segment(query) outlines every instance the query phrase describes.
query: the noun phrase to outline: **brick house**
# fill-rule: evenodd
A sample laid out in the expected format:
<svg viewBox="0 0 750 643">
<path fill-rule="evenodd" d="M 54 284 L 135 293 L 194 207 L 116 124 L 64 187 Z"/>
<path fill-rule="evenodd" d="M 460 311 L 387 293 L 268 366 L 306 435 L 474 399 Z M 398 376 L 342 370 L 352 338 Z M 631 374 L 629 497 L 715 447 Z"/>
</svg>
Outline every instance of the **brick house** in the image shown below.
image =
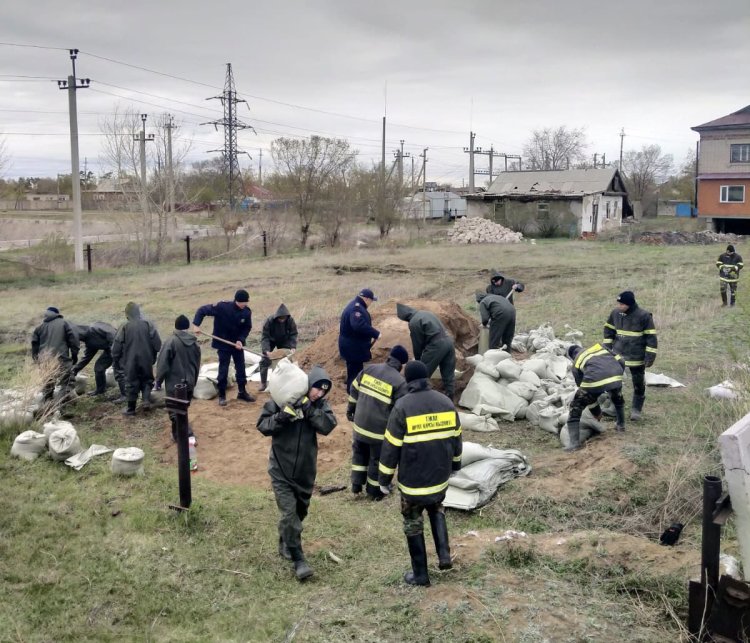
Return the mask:
<svg viewBox="0 0 750 643">
<path fill-rule="evenodd" d="M 750 104 L 742 109 L 712 121 L 690 128 L 700 134 L 698 157 L 697 198 L 698 216 L 705 219 L 708 226 L 716 231 L 750 234 Z"/>
</svg>

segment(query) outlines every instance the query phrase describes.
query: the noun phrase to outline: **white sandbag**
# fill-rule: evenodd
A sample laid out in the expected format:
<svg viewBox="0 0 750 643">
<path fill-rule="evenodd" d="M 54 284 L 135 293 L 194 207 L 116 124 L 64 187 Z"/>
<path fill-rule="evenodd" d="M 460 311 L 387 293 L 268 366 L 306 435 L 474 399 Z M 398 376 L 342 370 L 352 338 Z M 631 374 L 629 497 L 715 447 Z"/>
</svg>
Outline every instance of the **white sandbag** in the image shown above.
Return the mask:
<svg viewBox="0 0 750 643">
<path fill-rule="evenodd" d="M 526 340 L 519 340 L 517 336 L 511 343 L 511 347 L 512 351 L 520 353 L 527 353 Z"/>
<path fill-rule="evenodd" d="M 514 393 L 528 402 L 530 402 L 538 387 L 530 383 L 519 380 L 518 381 L 512 382 L 507 385 L 509 390 L 510 390 Z"/>
<path fill-rule="evenodd" d="M 263 357 L 259 354 L 252 352 L 245 351 L 244 354 L 246 367 L 251 367 L 259 364 L 262 358 Z"/>
<path fill-rule="evenodd" d="M 290 361 L 289 358 L 284 358 L 279 363 L 277 367 L 269 374 L 268 389 L 272 399 L 280 407 L 294 403 L 306 394 L 309 388 L 308 377 L 300 367 Z"/>
<path fill-rule="evenodd" d="M 164 387 L 160 388 L 160 389 L 151 391 L 150 396 L 152 407 L 157 408 L 163 408 L 165 405 L 166 391 Z"/>
<path fill-rule="evenodd" d="M 535 357 L 522 362 L 523 371 L 528 372 L 532 372 L 538 376 L 541 379 L 547 377 L 547 364 L 545 360 Z"/>
<path fill-rule="evenodd" d="M 202 376 L 199 376 L 193 391 L 193 397 L 197 399 L 206 400 L 214 399 L 218 394 L 218 389 L 214 382 L 207 378 Z"/>
<path fill-rule="evenodd" d="M 50 421 L 43 424 L 43 432 L 49 442 L 49 437 L 56 431 L 64 429 L 67 430 L 76 430 L 73 424 L 67 421 L 56 419 Z"/>
<path fill-rule="evenodd" d="M 88 385 L 88 376 L 79 372 L 75 377 L 74 384 L 74 389 L 77 395 L 82 395 L 86 392 Z"/>
<path fill-rule="evenodd" d="M 526 419 L 533 427 L 539 427 L 540 419 L 539 413 L 542 409 L 547 407 L 549 405 L 542 399 L 540 400 L 532 400 L 526 410 Z"/>
<path fill-rule="evenodd" d="M 52 459 L 56 461 L 62 461 L 81 452 L 82 448 L 78 435 L 73 427 L 59 429 L 50 434 L 48 440 L 49 453 Z"/>
<path fill-rule="evenodd" d="M 472 413 L 459 412 L 458 414 L 462 429 L 467 430 L 481 432 L 491 432 L 499 430 L 499 426 L 496 420 L 491 415 L 479 415 Z"/>
<path fill-rule="evenodd" d="M 45 451 L 47 443 L 47 438 L 44 434 L 30 430 L 23 432 L 16 437 L 11 448 L 11 456 L 17 457 L 25 460 L 32 461 Z"/>
<path fill-rule="evenodd" d="M 112 387 L 116 386 L 117 384 L 115 376 L 113 367 L 108 367 L 105 372 L 105 377 L 107 386 Z"/>
<path fill-rule="evenodd" d="M 679 387 L 685 387 L 685 385 L 670 377 L 660 373 L 654 373 L 647 371 L 645 374 L 645 385 L 647 386 L 676 388 Z"/>
<path fill-rule="evenodd" d="M 219 366 L 218 362 L 212 362 L 202 365 L 199 371 L 199 377 L 204 377 L 216 384 L 218 383 L 218 378 Z M 231 388 L 236 381 L 236 374 L 233 368 L 230 368 L 228 374 L 227 387 Z"/>
<path fill-rule="evenodd" d="M 707 389 L 706 389 L 710 397 L 714 399 L 738 399 L 739 397 L 736 386 L 731 380 L 726 380 Z"/>
<path fill-rule="evenodd" d="M 540 385 L 535 391 L 530 402 L 536 402 L 534 401 L 544 400 L 548 395 L 546 390 Z"/>
<path fill-rule="evenodd" d="M 560 427 L 559 419 L 565 410 L 563 407 L 551 406 L 547 406 L 546 408 L 540 409 L 538 414 L 539 420 L 539 428 L 540 428 L 550 433 L 557 435 Z"/>
<path fill-rule="evenodd" d="M 114 475 L 129 476 L 141 475 L 144 473 L 143 464 L 145 454 L 142 450 L 136 447 L 117 448 L 113 454 L 111 462 L 111 470 Z"/>
<path fill-rule="evenodd" d="M 570 361 L 566 357 L 558 356 L 551 356 L 547 361 L 547 373 L 546 378 L 555 381 L 562 381 L 566 376 L 570 368 Z"/>
<path fill-rule="evenodd" d="M 503 360 L 497 364 L 498 375 L 502 378 L 511 381 L 518 380 L 522 370 L 521 365 L 513 360 Z"/>
<path fill-rule="evenodd" d="M 550 340 L 545 337 L 534 337 L 531 341 L 531 348 L 534 352 L 538 352 L 545 348 L 549 344 Z"/>
<path fill-rule="evenodd" d="M 33 423 L 33 407 L 26 407 L 19 403 L 14 402 L 4 404 L 0 410 L 0 427 L 24 427 Z"/>
<path fill-rule="evenodd" d="M 511 358 L 511 355 L 507 351 L 499 349 L 489 349 L 484 355 L 484 360 L 489 363 L 496 365 L 500 362 Z"/>
<path fill-rule="evenodd" d="M 472 377 L 463 392 L 459 402 L 460 407 L 471 409 L 474 414 L 482 414 L 483 407 L 493 407 L 504 412 L 496 414 L 509 421 L 513 421 L 517 411 L 524 401 L 508 390 L 506 386 L 496 381 L 483 373 L 476 372 Z"/>
<path fill-rule="evenodd" d="M 535 389 L 538 389 L 541 384 L 541 379 L 534 370 L 527 370 L 522 364 L 522 371 L 519 377 L 519 381 L 525 382 L 534 386 Z"/>
<path fill-rule="evenodd" d="M 484 360 L 484 359 L 483 355 L 472 355 L 465 358 L 465 361 L 472 366 L 475 367 Z"/>
<path fill-rule="evenodd" d="M 487 361 L 483 361 L 475 366 L 475 371 L 486 375 L 495 380 L 499 379 L 498 367 Z"/>
<path fill-rule="evenodd" d="M 597 436 L 605 431 L 604 426 L 593 417 L 588 409 L 585 409 L 581 417 L 579 431 L 579 442 L 582 444 L 593 437 Z M 560 430 L 559 438 L 563 447 L 567 448 L 570 443 L 570 440 L 566 423 Z"/>
<path fill-rule="evenodd" d="M 473 414 L 484 416 L 499 417 L 503 416 L 506 414 L 510 414 L 508 410 L 501 407 L 489 405 L 490 404 L 481 403 L 471 409 Z"/>
</svg>

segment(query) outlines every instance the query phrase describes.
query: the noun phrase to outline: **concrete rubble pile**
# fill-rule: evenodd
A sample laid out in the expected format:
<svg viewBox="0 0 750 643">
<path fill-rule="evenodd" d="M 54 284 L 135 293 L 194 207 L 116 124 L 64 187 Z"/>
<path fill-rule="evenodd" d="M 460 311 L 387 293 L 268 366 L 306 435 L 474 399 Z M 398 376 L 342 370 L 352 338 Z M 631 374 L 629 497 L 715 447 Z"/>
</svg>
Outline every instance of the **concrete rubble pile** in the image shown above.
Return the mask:
<svg viewBox="0 0 750 643">
<path fill-rule="evenodd" d="M 448 241 L 454 244 L 506 243 L 520 243 L 523 239 L 523 235 L 519 232 L 515 232 L 488 219 L 477 217 L 464 217 L 456 220 L 452 229 L 448 230 Z"/>
</svg>

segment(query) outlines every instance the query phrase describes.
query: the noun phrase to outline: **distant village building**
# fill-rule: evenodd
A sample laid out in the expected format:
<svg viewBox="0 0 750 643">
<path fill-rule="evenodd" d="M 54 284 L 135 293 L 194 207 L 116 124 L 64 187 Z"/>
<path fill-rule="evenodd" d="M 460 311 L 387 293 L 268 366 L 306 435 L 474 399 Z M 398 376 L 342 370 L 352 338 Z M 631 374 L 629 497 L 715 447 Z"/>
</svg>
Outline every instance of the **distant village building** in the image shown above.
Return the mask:
<svg viewBox="0 0 750 643">
<path fill-rule="evenodd" d="M 633 215 L 632 207 L 622 178 L 618 170 L 611 168 L 501 172 L 484 193 L 467 195 L 468 216 L 488 218 L 507 227 L 527 234 L 585 236 L 621 225 L 622 219 Z"/>
<path fill-rule="evenodd" d="M 138 207 L 138 194 L 131 179 L 101 178 L 95 188 L 88 190 L 82 190 L 82 208 L 89 209 L 131 210 Z"/>
<path fill-rule="evenodd" d="M 698 217 L 704 218 L 708 226 L 718 232 L 750 234 L 750 104 L 742 109 L 712 121 L 690 128 L 700 134 L 698 158 L 697 193 Z"/>
<path fill-rule="evenodd" d="M 691 202 L 685 199 L 659 199 L 657 203 L 657 216 L 678 217 L 690 217 L 693 213 L 693 208 Z"/>
<path fill-rule="evenodd" d="M 428 191 L 426 192 L 418 192 L 412 196 L 405 197 L 401 201 L 399 208 L 404 217 L 410 219 L 420 219 L 431 220 L 440 219 L 449 220 L 467 216 L 467 199 L 451 191 Z"/>
</svg>

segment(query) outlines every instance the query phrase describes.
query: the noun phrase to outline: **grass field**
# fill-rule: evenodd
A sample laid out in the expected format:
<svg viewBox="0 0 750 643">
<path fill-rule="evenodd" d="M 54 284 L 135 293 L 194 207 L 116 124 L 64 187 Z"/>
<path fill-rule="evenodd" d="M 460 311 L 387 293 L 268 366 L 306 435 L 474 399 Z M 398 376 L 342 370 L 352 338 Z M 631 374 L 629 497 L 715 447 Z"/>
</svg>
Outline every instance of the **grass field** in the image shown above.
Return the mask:
<svg viewBox="0 0 750 643">
<path fill-rule="evenodd" d="M 473 291 L 484 288 L 491 268 L 501 268 L 528 287 L 517 300 L 519 331 L 548 321 L 562 335 L 566 323 L 585 332 L 584 343 L 597 340 L 618 291 L 633 288 L 641 305 L 653 312 L 659 334 L 659 356 L 654 369 L 686 383 L 688 388 L 648 390 L 644 423 L 629 426 L 624 436 L 607 435 L 575 455 L 562 454 L 554 437 L 523 422 L 503 424 L 500 434 L 463 435 L 465 439 L 521 450 L 531 458 L 534 474 L 505 485 L 489 505 L 474 513 L 449 512 L 448 523 L 458 563 L 451 572 L 437 573 L 430 549 L 432 588 L 409 588 L 400 580 L 409 563 L 396 498 L 373 504 L 343 493 L 314 497 L 303 537 L 316 577 L 300 585 L 276 554 L 276 509 L 271 492 L 194 478 L 192 510 L 179 516 L 166 508 L 177 496 L 176 473 L 155 461 L 157 430 L 149 420 L 126 423 L 113 406 L 79 400 L 74 421 L 85 443 L 141 445 L 147 452 L 146 476 L 135 479 L 113 479 L 104 456 L 77 473 L 42 458 L 30 464 L 8 457 L 15 431 L 6 428 L 0 437 L 0 639 L 12 641 L 86 640 L 223 641 L 683 641 L 687 600 L 686 583 L 700 557 L 701 476 L 722 473 L 715 437 L 748 411 L 747 404 L 710 401 L 703 389 L 729 377 L 739 380 L 750 349 L 744 286 L 735 309 L 720 309 L 714 262 L 724 246 L 649 247 L 591 242 L 540 241 L 512 246 L 442 246 L 317 252 L 293 256 L 55 276 L 52 283 L 30 280 L 4 290 L 0 316 L 0 382 L 6 387 L 24 366 L 24 347 L 45 306 L 56 305 L 71 321 L 120 323 L 125 302 L 135 299 L 166 336 L 176 315 L 248 288 L 256 326 L 283 300 L 295 315 L 305 343 L 335 322 L 342 307 L 360 287 L 371 287 L 382 301 L 416 296 L 455 301 L 474 311 Z M 674 520 L 687 524 L 677 548 L 659 548 L 657 535 Z M 528 538 L 496 545 L 493 538 L 508 529 L 525 530 Z M 348 462 L 318 482 L 346 484 Z M 725 532 L 724 551 L 737 554 L 731 523 Z"/>
</svg>

